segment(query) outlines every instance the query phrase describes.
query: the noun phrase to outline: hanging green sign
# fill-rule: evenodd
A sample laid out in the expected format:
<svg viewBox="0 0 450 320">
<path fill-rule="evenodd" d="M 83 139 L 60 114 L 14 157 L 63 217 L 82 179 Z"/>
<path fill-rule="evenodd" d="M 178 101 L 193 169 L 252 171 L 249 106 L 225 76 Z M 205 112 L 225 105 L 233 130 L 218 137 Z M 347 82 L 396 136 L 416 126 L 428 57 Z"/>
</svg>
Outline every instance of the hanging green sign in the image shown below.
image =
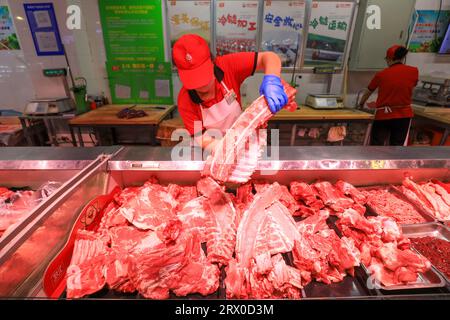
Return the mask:
<svg viewBox="0 0 450 320">
<path fill-rule="evenodd" d="M 138 103 L 173 104 L 171 72 L 170 64 L 165 62 L 164 38 L 161 0 L 123 0 L 119 2 L 115 0 L 99 0 L 99 4 L 107 61 L 107 69 L 113 103 Z"/>
</svg>

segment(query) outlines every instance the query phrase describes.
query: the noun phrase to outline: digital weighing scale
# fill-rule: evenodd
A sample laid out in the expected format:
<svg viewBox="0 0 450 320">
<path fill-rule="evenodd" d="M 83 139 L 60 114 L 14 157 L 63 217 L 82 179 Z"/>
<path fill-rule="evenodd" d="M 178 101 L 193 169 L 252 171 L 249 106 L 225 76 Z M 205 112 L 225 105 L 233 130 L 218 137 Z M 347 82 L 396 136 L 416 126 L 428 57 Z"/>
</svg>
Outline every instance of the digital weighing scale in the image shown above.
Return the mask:
<svg viewBox="0 0 450 320">
<path fill-rule="evenodd" d="M 341 96 L 340 95 L 324 94 L 309 94 L 306 99 L 305 102 L 306 105 L 311 107 L 315 109 L 340 109 L 344 108 L 343 100 Z"/>
<path fill-rule="evenodd" d="M 38 99 L 30 101 L 25 108 L 24 114 L 31 115 L 37 115 L 58 114 L 63 113 L 74 109 L 73 102 L 72 98 L 63 97 L 65 98 L 50 98 Z"/>
</svg>

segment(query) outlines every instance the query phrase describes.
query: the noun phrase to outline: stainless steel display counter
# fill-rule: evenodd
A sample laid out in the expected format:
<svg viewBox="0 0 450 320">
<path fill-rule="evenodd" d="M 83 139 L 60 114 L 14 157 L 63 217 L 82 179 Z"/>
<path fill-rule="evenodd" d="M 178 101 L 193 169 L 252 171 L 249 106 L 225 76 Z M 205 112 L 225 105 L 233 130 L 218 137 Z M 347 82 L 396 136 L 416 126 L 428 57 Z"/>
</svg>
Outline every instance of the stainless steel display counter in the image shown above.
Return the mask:
<svg viewBox="0 0 450 320">
<path fill-rule="evenodd" d="M 57 189 L 30 209 L 21 221 L 10 228 L 0 239 L 0 264 L 6 260 L 9 253 L 13 253 L 20 242 L 15 239 L 26 239 L 32 235 L 47 215 L 46 210 L 57 203 L 57 199 L 68 189 L 79 182 L 83 176 L 90 172 L 107 157 L 116 153 L 122 148 L 118 147 L 107 147 L 83 149 L 71 148 L 16 147 L 18 148 L 2 148 L 0 154 L 0 186 L 11 188 L 25 188 L 35 190 L 50 181 L 55 183 Z M 1 274 L 0 283 L 4 281 L 4 276 L 9 276 Z M 30 267 L 29 274 L 34 270 Z M 80 199 L 81 204 L 86 200 Z"/>
<path fill-rule="evenodd" d="M 108 193 L 117 186 L 124 187 L 143 184 L 150 176 L 155 176 L 163 183 L 194 184 L 200 178 L 203 165 L 202 159 L 171 161 L 171 149 L 143 147 L 125 147 L 110 159 L 106 157 L 90 165 L 74 183 L 66 184 L 62 192 L 55 197 L 33 222 L 28 231 L 16 234 L 7 247 L 0 249 L 0 296 L 29 297 L 45 296 L 42 290 L 42 276 L 48 264 L 64 245 L 75 221 L 87 201 L 98 195 Z M 434 178 L 444 181 L 450 181 L 450 148 L 397 148 L 327 147 L 316 147 L 296 148 L 280 148 L 279 159 L 263 159 L 260 163 L 254 177 L 284 183 L 300 179 L 309 182 L 319 179 L 334 181 L 343 179 L 357 186 L 362 186 L 401 182 L 405 175 L 410 175 L 417 181 Z M 350 297 L 370 297 L 381 298 L 392 297 L 379 292 L 364 289 L 364 284 L 356 278 L 347 277 L 341 284 L 326 285 L 315 283 L 305 290 L 307 298 Z M 450 296 L 448 287 L 432 292 L 407 292 L 424 297 Z M 405 293 L 396 293 L 395 297 Z"/>
</svg>

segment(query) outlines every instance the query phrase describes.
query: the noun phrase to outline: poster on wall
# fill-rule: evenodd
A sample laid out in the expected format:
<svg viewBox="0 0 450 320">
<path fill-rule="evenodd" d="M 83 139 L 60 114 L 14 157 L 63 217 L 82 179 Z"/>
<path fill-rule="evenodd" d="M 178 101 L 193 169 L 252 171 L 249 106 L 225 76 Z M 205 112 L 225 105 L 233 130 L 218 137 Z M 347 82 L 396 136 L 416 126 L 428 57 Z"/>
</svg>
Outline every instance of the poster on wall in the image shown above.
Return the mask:
<svg viewBox="0 0 450 320">
<path fill-rule="evenodd" d="M 0 6 L 0 50 L 20 50 L 20 46 L 15 29 L 9 10 L 8 6 Z"/>
<path fill-rule="evenodd" d="M 300 50 L 303 37 L 305 10 L 305 1 L 278 1 L 266 0 L 264 3 L 264 12 L 262 26 L 262 36 L 261 51 L 272 51 L 278 54 L 282 62 L 282 67 L 293 67 L 297 57 L 301 56 Z"/>
<path fill-rule="evenodd" d="M 343 62 L 347 40 L 351 27 L 354 2 L 348 2 L 337 1 L 329 2 L 321 2 L 313 1 L 312 6 L 307 43 L 304 56 L 304 66 L 326 66 L 340 67 Z"/>
<path fill-rule="evenodd" d="M 438 52 L 441 43 L 445 35 L 450 19 L 450 10 L 434 11 L 436 10 L 418 10 L 416 13 L 416 23 L 409 42 L 409 48 L 410 52 Z"/>
<path fill-rule="evenodd" d="M 119 66 L 117 63 L 113 63 L 107 62 L 107 70 L 110 83 L 111 95 L 113 103 L 123 104 L 134 103 L 143 104 L 147 103 L 158 104 L 171 104 L 173 100 L 171 68 L 171 64 L 166 62 L 156 62 L 142 68 L 133 64 L 123 64 Z"/>
<path fill-rule="evenodd" d="M 173 103 L 170 63 L 165 63 L 165 51 L 161 0 L 150 1 L 136 0 L 128 0 L 119 4 L 114 0 L 99 0 L 99 7 L 107 59 L 107 68 L 110 88 L 113 103 L 138 103 L 169 104 Z"/>
<path fill-rule="evenodd" d="M 222 55 L 235 52 L 252 51 L 257 51 L 257 45 L 256 41 L 257 35 L 258 1 L 216 1 L 216 52 L 218 55 Z"/>
<path fill-rule="evenodd" d="M 169 0 L 167 4 L 168 6 L 168 16 L 170 27 L 170 38 L 172 48 L 175 41 L 185 34 L 197 34 L 205 39 L 209 44 L 210 40 L 210 31 L 211 1 L 177 1 Z"/>
<path fill-rule="evenodd" d="M 64 48 L 61 39 L 55 13 L 54 8 L 52 3 L 34 3 L 26 4 L 25 2 L 24 7 L 33 40 L 37 55 L 41 56 L 64 55 Z"/>
</svg>

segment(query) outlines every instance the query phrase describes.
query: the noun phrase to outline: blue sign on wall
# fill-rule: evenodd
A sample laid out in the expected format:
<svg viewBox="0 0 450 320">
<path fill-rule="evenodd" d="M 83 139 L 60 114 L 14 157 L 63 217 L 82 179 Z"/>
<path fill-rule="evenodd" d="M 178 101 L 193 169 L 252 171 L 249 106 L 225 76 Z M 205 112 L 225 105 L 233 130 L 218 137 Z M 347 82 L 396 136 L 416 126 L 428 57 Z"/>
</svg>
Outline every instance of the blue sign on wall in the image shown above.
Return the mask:
<svg viewBox="0 0 450 320">
<path fill-rule="evenodd" d="M 39 56 L 64 55 L 64 48 L 61 39 L 56 19 L 54 8 L 52 3 L 33 3 L 31 4 L 24 4 L 24 7 L 30 29 L 37 54 Z"/>
</svg>

